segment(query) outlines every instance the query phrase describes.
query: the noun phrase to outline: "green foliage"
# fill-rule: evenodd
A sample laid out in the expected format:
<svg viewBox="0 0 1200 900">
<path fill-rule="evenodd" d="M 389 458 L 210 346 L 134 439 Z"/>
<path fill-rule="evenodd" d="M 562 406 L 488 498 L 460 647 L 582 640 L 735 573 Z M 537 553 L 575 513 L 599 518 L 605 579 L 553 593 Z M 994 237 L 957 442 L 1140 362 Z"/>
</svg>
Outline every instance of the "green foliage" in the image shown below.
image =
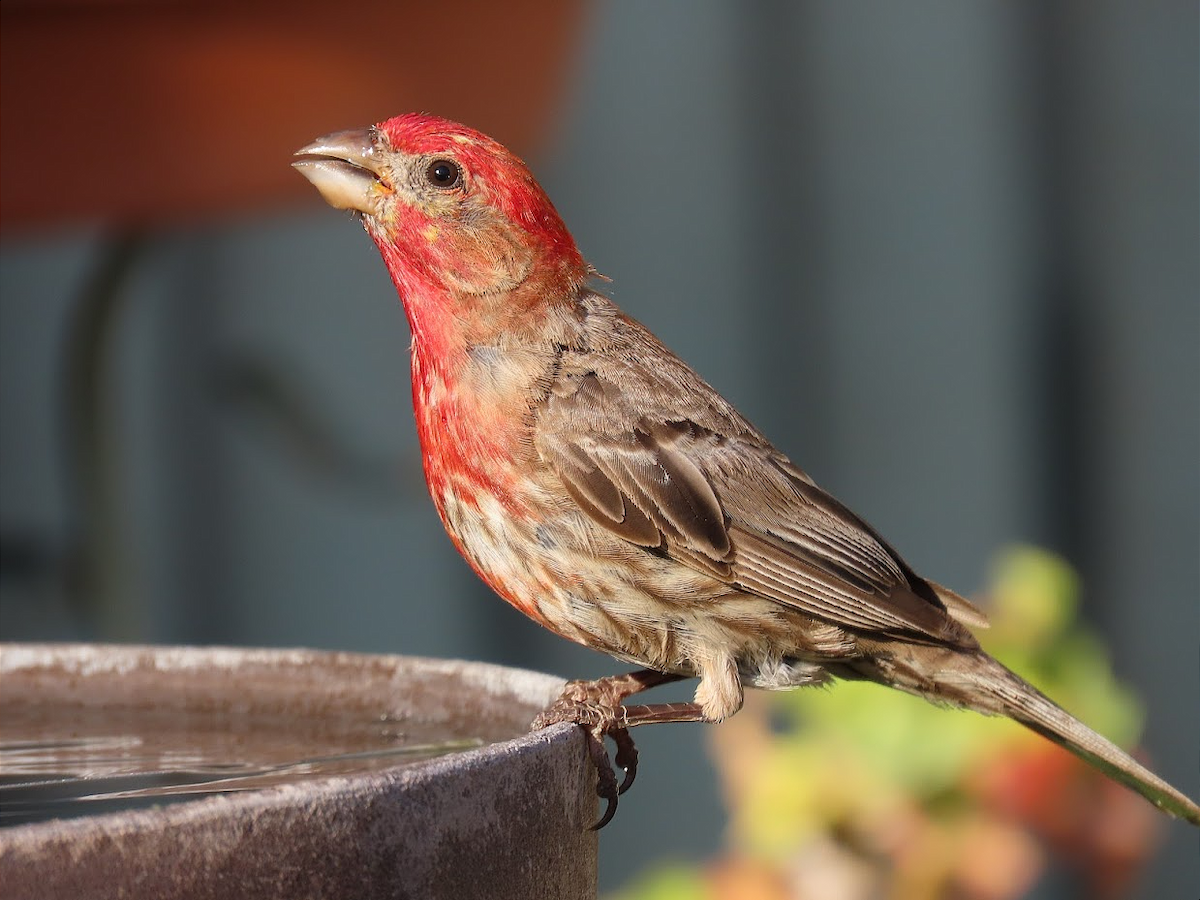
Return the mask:
<svg viewBox="0 0 1200 900">
<path fill-rule="evenodd" d="M 799 690 L 778 695 L 773 701 L 785 721 L 764 761 L 762 778 L 748 788 L 739 817 L 746 827 L 742 835 L 748 849 L 770 854 L 791 848 L 798 839 L 842 819 L 877 814 L 906 797 L 925 803 L 962 801 L 954 795 L 962 780 L 989 758 L 1018 742 L 1041 740 L 1013 722 L 947 708 L 875 684 L 852 682 L 821 690 Z M 1009 551 L 996 566 L 988 611 L 993 626 L 980 634 L 986 649 L 1090 724 L 1128 745 L 1140 728 L 1140 711 L 1131 693 L 1115 682 L 1102 643 L 1075 620 L 1079 589 L 1076 573 L 1057 557 L 1031 547 Z"/>
<path fill-rule="evenodd" d="M 684 864 L 675 863 L 661 865 L 637 879 L 634 884 L 615 894 L 609 895 L 608 900 L 708 900 L 711 896 L 700 871 Z"/>
</svg>

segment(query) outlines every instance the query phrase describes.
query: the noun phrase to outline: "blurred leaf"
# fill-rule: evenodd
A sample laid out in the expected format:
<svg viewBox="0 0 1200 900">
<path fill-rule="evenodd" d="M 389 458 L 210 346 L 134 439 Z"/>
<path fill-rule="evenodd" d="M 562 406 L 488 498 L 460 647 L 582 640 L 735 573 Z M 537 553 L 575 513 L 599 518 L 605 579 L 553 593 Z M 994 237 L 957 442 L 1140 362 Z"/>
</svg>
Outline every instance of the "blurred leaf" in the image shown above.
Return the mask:
<svg viewBox="0 0 1200 900">
<path fill-rule="evenodd" d="M 1080 588 L 1078 576 L 1066 562 L 1051 553 L 1032 547 L 1020 546 L 1010 550 L 999 557 L 991 573 L 991 594 L 993 610 L 991 635 L 996 642 L 1014 644 L 1025 652 L 1033 652 L 1044 647 L 1058 637 L 1075 618 L 1079 599 Z"/>
<path fill-rule="evenodd" d="M 629 885 L 618 893 L 609 895 L 609 900 L 714 900 L 713 892 L 708 889 L 701 871 L 697 868 L 681 864 L 664 864 L 639 876 Z"/>
</svg>

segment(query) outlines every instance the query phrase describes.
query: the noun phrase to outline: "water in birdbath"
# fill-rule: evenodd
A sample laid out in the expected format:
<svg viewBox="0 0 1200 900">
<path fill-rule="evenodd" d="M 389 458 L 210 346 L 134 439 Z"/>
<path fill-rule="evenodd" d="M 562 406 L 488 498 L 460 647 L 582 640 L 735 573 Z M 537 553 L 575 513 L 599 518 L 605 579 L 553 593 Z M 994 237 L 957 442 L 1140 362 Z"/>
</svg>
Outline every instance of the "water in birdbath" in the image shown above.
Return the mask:
<svg viewBox="0 0 1200 900">
<path fill-rule="evenodd" d="M 6 826 L 175 802 L 218 793 L 247 790 L 329 776 L 355 774 L 415 762 L 481 745 L 481 738 L 448 738 L 432 726 L 391 720 L 387 716 L 305 718 L 134 708 L 93 709 L 40 704 L 35 706 L 6 702 L 0 695 L 0 825 Z"/>
<path fill-rule="evenodd" d="M 524 734 L 547 693 L 545 676 L 462 662 L 296 650 L 245 650 L 214 648 L 163 648 L 110 645 L 0 645 L 0 825 L 8 826 L 136 808 L 331 777 L 366 775 Z"/>
</svg>

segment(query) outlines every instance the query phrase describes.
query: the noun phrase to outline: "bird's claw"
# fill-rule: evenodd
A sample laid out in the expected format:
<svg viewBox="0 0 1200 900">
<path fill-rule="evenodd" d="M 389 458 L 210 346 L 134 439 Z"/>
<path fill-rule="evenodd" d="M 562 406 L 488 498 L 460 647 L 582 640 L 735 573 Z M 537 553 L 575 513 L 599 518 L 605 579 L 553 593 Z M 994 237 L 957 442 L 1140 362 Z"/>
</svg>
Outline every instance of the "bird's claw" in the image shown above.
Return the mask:
<svg viewBox="0 0 1200 900">
<path fill-rule="evenodd" d="M 636 777 L 638 761 L 638 753 L 633 740 L 626 727 L 621 727 L 609 733 L 616 745 L 617 751 L 614 759 L 616 766 L 624 772 L 624 777 L 617 791 L 618 794 L 624 794 L 632 785 Z"/>
<path fill-rule="evenodd" d="M 536 717 L 531 730 L 539 730 L 561 722 L 568 722 L 580 725 L 587 737 L 589 754 L 597 772 L 596 795 L 606 802 L 606 809 L 590 830 L 599 830 L 609 823 L 616 813 L 618 796 L 630 788 L 636 777 L 638 756 L 636 747 L 625 723 L 622 706 L 604 702 L 607 698 L 596 698 L 587 688 L 595 683 L 571 682 L 557 701 Z M 611 737 L 616 745 L 616 754 L 611 759 L 604 743 L 605 736 Z M 623 780 L 618 784 L 613 761 L 623 773 Z"/>
</svg>

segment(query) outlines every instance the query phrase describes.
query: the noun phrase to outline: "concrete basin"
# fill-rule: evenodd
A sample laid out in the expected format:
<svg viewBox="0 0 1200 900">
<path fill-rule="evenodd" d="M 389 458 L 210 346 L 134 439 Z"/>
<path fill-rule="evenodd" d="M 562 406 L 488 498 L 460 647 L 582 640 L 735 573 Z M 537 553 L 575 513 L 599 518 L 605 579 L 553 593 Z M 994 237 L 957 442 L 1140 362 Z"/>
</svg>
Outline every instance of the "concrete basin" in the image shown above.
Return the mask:
<svg viewBox="0 0 1200 900">
<path fill-rule="evenodd" d="M 10 897 L 303 898 L 588 898 L 596 896 L 597 857 L 595 777 L 579 730 L 567 724 L 529 735 L 528 723 L 562 688 L 559 678 L 479 663 L 312 651 L 91 645 L 0 644 L 0 814 L 16 823 L 0 830 L 0 883 Z"/>
</svg>

